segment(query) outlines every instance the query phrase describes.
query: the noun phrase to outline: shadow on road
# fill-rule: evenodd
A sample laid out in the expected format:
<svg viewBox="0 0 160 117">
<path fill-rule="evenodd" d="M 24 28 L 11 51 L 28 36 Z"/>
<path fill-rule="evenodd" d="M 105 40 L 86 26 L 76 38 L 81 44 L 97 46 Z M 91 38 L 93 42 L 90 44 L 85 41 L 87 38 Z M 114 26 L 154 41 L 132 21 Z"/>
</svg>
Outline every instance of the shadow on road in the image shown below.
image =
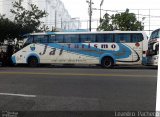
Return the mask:
<svg viewBox="0 0 160 117">
<path fill-rule="evenodd" d="M 107 69 L 105 68 L 104 68 L 99 65 L 69 65 L 67 64 L 63 65 L 57 64 L 59 65 L 41 65 L 37 67 L 33 67 L 36 68 L 61 68 L 59 69 L 64 68 L 68 68 L 68 69 L 72 68 L 79 69 L 77 68 L 90 69 Z M 129 70 L 127 69 L 134 70 L 136 69 L 137 70 L 146 70 L 144 69 L 148 70 L 146 69 L 153 70 L 158 70 L 158 67 L 156 66 L 150 66 L 136 65 L 120 65 L 118 66 L 119 65 L 115 66 L 112 68 L 106 68 L 109 69 L 125 69 Z M 27 65 L 19 65 L 15 66 L 12 66 L 13 69 L 14 67 L 17 68 L 32 68 L 27 66 Z"/>
</svg>

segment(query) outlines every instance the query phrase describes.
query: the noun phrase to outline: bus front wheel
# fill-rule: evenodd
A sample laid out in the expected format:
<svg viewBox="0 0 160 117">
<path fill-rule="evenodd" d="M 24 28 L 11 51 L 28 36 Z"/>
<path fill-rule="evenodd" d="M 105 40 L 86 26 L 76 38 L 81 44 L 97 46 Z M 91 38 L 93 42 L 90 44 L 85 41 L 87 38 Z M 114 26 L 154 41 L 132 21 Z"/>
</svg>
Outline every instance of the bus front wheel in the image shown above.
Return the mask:
<svg viewBox="0 0 160 117">
<path fill-rule="evenodd" d="M 114 64 L 113 59 L 110 57 L 104 57 L 102 60 L 101 65 L 105 68 L 112 68 Z"/>
<path fill-rule="evenodd" d="M 32 57 L 28 58 L 28 66 L 31 67 L 37 67 L 38 65 L 38 59 L 35 57 Z"/>
</svg>

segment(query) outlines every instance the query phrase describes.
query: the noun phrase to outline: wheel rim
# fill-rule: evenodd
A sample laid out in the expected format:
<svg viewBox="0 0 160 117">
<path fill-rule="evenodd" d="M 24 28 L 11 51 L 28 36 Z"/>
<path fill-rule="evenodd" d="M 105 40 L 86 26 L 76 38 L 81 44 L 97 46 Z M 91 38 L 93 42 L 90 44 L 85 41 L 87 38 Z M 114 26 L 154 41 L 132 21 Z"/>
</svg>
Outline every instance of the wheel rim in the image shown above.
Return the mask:
<svg viewBox="0 0 160 117">
<path fill-rule="evenodd" d="M 33 58 L 30 62 L 31 65 L 36 65 L 36 60 L 34 59 Z"/>
<path fill-rule="evenodd" d="M 107 57 L 107 58 L 104 59 L 104 67 L 108 68 L 112 66 L 112 64 L 113 64 L 111 59 Z"/>
<path fill-rule="evenodd" d="M 33 67 L 37 66 L 37 60 L 34 58 L 33 58 L 29 60 L 29 66 Z"/>
</svg>

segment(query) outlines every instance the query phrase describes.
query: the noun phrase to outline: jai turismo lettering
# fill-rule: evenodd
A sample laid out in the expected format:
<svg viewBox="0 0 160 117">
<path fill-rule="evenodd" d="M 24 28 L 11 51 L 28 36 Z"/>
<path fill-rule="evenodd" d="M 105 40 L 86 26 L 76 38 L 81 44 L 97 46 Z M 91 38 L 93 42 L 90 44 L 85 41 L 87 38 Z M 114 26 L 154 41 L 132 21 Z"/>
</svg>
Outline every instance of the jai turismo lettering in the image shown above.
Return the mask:
<svg viewBox="0 0 160 117">
<path fill-rule="evenodd" d="M 67 44 L 68 49 L 69 48 L 80 49 L 90 49 L 91 47 L 90 42 L 88 45 L 84 44 Z M 48 47 L 48 45 L 47 43 L 44 47 L 44 48 L 43 52 L 38 53 L 41 55 L 44 55 L 45 54 Z M 50 50 L 49 55 L 55 55 L 55 53 L 57 49 L 55 48 L 51 48 L 51 52 Z M 100 45 L 102 49 L 107 48 L 109 48 L 109 44 L 102 44 Z M 62 55 L 64 48 L 63 50 L 64 46 L 62 46 L 60 50 L 59 55 Z M 116 47 L 116 45 L 115 44 L 111 44 L 110 47 L 110 48 L 115 49 Z M 93 48 L 98 48 L 98 44 L 94 44 L 92 48 L 95 47 Z"/>
<path fill-rule="evenodd" d="M 90 42 L 89 44 L 67 44 L 68 48 L 83 48 L 81 49 L 85 48 L 93 48 L 94 47 L 95 48 L 107 48 L 112 47 L 110 48 L 115 49 L 116 47 L 116 45 L 114 44 L 108 45 L 110 44 L 103 44 L 97 45 L 99 44 L 94 44 L 93 47 L 91 46 Z M 98 47 L 99 46 L 101 47 Z"/>
</svg>

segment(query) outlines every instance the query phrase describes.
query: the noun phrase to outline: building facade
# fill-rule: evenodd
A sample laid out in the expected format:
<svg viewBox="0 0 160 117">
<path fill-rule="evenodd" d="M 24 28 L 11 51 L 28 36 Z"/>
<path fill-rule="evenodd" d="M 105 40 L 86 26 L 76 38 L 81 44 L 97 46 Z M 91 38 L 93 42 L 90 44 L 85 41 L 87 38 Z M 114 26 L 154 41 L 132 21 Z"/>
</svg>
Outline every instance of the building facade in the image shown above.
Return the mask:
<svg viewBox="0 0 160 117">
<path fill-rule="evenodd" d="M 29 5 L 30 4 L 34 4 L 38 6 L 40 8 L 38 9 L 45 10 L 48 14 L 48 16 L 42 19 L 42 22 L 44 22 L 44 25 L 48 27 L 50 30 L 53 29 L 61 29 L 70 30 L 79 29 L 80 27 L 80 21 L 74 18 L 71 18 L 71 17 L 68 12 L 67 9 L 65 9 L 64 5 L 61 0 L 3 0 L 1 1 L 0 2 L 0 14 L 5 14 L 6 17 L 12 20 L 14 19 L 14 15 L 9 11 L 14 7 L 12 7 L 12 3 L 16 2 L 14 1 L 21 2 L 23 6 L 24 7 L 28 10 L 32 10 L 31 9 Z"/>
</svg>

